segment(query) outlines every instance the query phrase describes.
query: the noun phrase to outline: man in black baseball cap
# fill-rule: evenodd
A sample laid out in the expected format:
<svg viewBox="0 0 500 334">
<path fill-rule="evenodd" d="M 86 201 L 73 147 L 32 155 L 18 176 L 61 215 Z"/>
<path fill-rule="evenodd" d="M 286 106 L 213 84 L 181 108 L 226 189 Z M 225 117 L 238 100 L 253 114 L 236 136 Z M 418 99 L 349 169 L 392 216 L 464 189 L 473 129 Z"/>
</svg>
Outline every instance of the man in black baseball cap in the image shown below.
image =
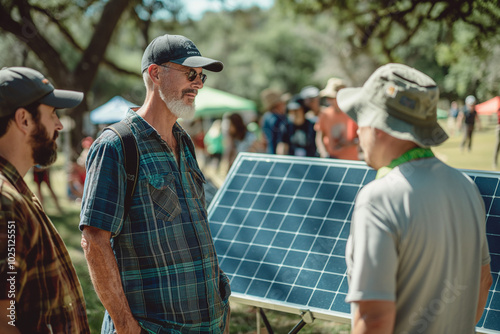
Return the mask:
<svg viewBox="0 0 500 334">
<path fill-rule="evenodd" d="M 157 333 L 205 333 L 220 334 L 229 331 L 229 302 L 230 289 L 228 278 L 220 269 L 207 218 L 204 187 L 205 179 L 197 163 L 191 138 L 177 122 L 178 118 L 189 119 L 195 112 L 195 97 L 207 79 L 204 70 L 219 72 L 223 67 L 222 62 L 202 56 L 192 41 L 180 35 L 163 35 L 154 39 L 145 50 L 140 68 L 146 87 L 146 99 L 138 110 L 129 110 L 122 124 L 130 129 L 137 143 L 139 154 L 138 180 L 128 213 L 124 214 L 127 175 L 124 166 L 124 155 L 118 135 L 111 131 L 105 131 L 94 143 L 87 158 L 87 180 L 82 202 L 80 228 L 82 232 L 82 244 L 96 291 L 106 310 L 101 333 L 110 334 L 123 331 Z"/>
<path fill-rule="evenodd" d="M 23 178 L 29 169 L 36 164 L 46 166 L 55 161 L 57 146 L 55 142 L 62 125 L 54 109 L 76 107 L 81 101 L 84 95 L 80 92 L 56 90 L 42 74 L 32 69 L 23 67 L 11 67 L 0 70 L 0 245 L 0 321 L 0 333 L 7 333 L 14 328 L 23 333 L 38 333 L 50 330 L 55 333 L 89 333 L 83 293 L 77 276 L 66 248 L 60 236 L 43 210 L 40 202 L 29 189 Z"/>
</svg>

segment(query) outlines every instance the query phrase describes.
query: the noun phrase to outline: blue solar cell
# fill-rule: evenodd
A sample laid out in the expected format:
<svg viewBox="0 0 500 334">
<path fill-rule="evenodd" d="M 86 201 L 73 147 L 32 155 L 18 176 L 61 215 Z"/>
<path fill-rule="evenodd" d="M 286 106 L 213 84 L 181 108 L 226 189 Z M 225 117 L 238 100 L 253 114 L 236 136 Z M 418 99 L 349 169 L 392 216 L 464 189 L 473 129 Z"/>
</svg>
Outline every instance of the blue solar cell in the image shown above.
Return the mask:
<svg viewBox="0 0 500 334">
<path fill-rule="evenodd" d="M 335 297 L 334 293 L 324 291 L 316 290 L 313 294 L 310 300 L 308 306 L 313 307 L 324 309 L 329 309 Z"/>
<path fill-rule="evenodd" d="M 239 259 L 225 258 L 221 261 L 221 266 L 222 264 L 224 266 L 224 270 L 226 274 L 232 274 L 236 272 L 238 267 L 241 262 Z"/>
<path fill-rule="evenodd" d="M 270 286 L 271 286 L 271 282 L 258 280 L 259 279 L 254 279 L 250 285 L 248 292 L 248 294 L 253 295 L 259 297 L 265 297 Z"/>
<path fill-rule="evenodd" d="M 289 248 L 293 241 L 295 237 L 295 235 L 291 233 L 283 232 L 281 232 L 276 235 L 272 245 L 274 247 Z"/>
<path fill-rule="evenodd" d="M 350 223 L 346 222 L 343 227 L 341 232 L 340 237 L 341 238 L 347 239 L 349 237 L 350 231 Z"/>
<path fill-rule="evenodd" d="M 350 306 L 349 304 L 345 302 L 346 294 L 344 294 L 338 293 L 335 298 L 332 306 L 331 309 L 332 310 L 339 312 L 343 312 L 347 314 L 349 314 L 350 310 Z"/>
<path fill-rule="evenodd" d="M 282 183 L 282 180 L 273 178 L 270 178 L 265 181 L 260 191 L 263 193 L 269 194 L 273 194 L 273 195 L 277 193 Z"/>
<path fill-rule="evenodd" d="M 311 200 L 307 199 L 302 199 L 296 198 L 292 203 L 292 204 L 289 210 L 289 213 L 301 215 L 305 215 L 307 212 L 311 204 Z"/>
<path fill-rule="evenodd" d="M 335 200 L 345 202 L 350 202 L 348 203 L 354 202 L 356 196 L 360 188 L 357 186 L 344 186 L 340 188 L 335 197 Z"/>
<path fill-rule="evenodd" d="M 252 174 L 257 176 L 259 175 L 263 176 L 267 176 L 269 173 L 269 172 L 273 166 L 274 163 L 273 162 L 265 161 L 259 161 L 257 165 L 255 167 L 252 173 Z"/>
<path fill-rule="evenodd" d="M 331 206 L 331 202 L 330 201 L 316 200 L 312 202 L 310 209 L 309 215 L 315 216 L 318 217 L 325 217 Z"/>
<path fill-rule="evenodd" d="M 252 174 L 252 171 L 257 163 L 257 161 L 242 160 L 240 165 L 238 166 L 237 171 L 238 174 L 243 174 L 247 175 Z"/>
<path fill-rule="evenodd" d="M 348 292 L 348 281 L 347 277 L 344 277 L 344 278 L 340 287 L 339 292 L 347 294 Z"/>
<path fill-rule="evenodd" d="M 222 223 L 214 222 L 212 221 L 210 225 L 210 229 L 212 236 L 217 236 L 218 232 L 219 232 L 223 225 Z"/>
<path fill-rule="evenodd" d="M 246 208 L 251 207 L 251 205 L 254 201 L 256 197 L 257 196 L 253 193 L 241 193 L 236 202 L 235 206 L 239 208 Z"/>
<path fill-rule="evenodd" d="M 254 277 L 255 273 L 256 273 L 258 268 L 260 265 L 260 263 L 251 261 L 243 260 L 237 272 L 237 275 L 241 276 L 250 277 Z"/>
<path fill-rule="evenodd" d="M 317 289 L 318 288 L 319 289 L 331 291 L 337 291 L 342 281 L 343 277 L 342 275 L 326 273 L 323 273 L 318 283 Z"/>
<path fill-rule="evenodd" d="M 500 198 L 495 198 L 492 202 L 492 204 L 490 208 L 489 214 L 491 215 L 500 216 Z"/>
<path fill-rule="evenodd" d="M 328 259 L 328 256 L 320 254 L 310 253 L 307 258 L 304 264 L 304 268 L 312 269 L 317 270 L 323 270 Z"/>
<path fill-rule="evenodd" d="M 294 284 L 295 281 L 300 271 L 300 270 L 295 268 L 289 267 L 281 267 L 275 279 L 276 282 L 280 282 L 288 284 Z"/>
<path fill-rule="evenodd" d="M 366 170 L 364 169 L 357 169 L 350 167 L 352 168 L 349 168 L 343 180 L 343 183 L 350 184 L 358 185 L 361 184 L 366 174 Z"/>
<path fill-rule="evenodd" d="M 218 239 L 214 241 L 214 243 L 216 250 L 217 254 L 226 254 L 231 244 L 230 242 Z"/>
<path fill-rule="evenodd" d="M 266 255 L 264 259 L 264 262 L 276 264 L 281 264 L 286 255 L 287 252 L 288 251 L 284 249 L 270 248 Z M 272 245 L 275 246 L 277 245 Z"/>
<path fill-rule="evenodd" d="M 295 250 L 308 251 L 310 250 L 315 239 L 315 237 L 313 236 L 304 235 L 298 234 L 295 239 L 293 243 L 291 248 Z"/>
<path fill-rule="evenodd" d="M 246 176 L 240 176 L 236 175 L 229 181 L 228 188 L 230 190 L 238 190 L 243 189 L 245 185 L 248 180 L 248 177 Z"/>
<path fill-rule="evenodd" d="M 273 280 L 279 270 L 279 266 L 275 265 L 267 264 L 262 264 L 257 272 L 255 277 L 259 279 L 268 280 Z"/>
<path fill-rule="evenodd" d="M 287 254 L 283 263 L 285 265 L 297 267 L 301 268 L 307 256 L 307 252 L 302 252 L 291 250 L 289 250 Z"/>
<path fill-rule="evenodd" d="M 290 167 L 289 173 L 287 177 L 293 179 L 297 179 L 302 180 L 306 174 L 307 170 L 309 169 L 309 165 L 304 163 L 305 164 L 292 164 L 291 169 Z"/>
<path fill-rule="evenodd" d="M 301 185 L 297 194 L 297 196 L 310 198 L 315 196 L 315 195 L 320 184 L 319 182 L 303 182 Z"/>
<path fill-rule="evenodd" d="M 335 184 L 328 184 L 322 183 L 320 186 L 316 196 L 317 199 L 332 200 L 335 196 L 339 188 L 339 185 Z"/>
<path fill-rule="evenodd" d="M 310 218 L 306 218 L 300 228 L 299 233 L 302 234 L 311 234 L 316 235 L 319 231 L 323 223 L 323 219 Z"/>
<path fill-rule="evenodd" d="M 496 234 L 500 235 L 500 217 L 490 216 L 487 219 L 486 232 L 492 234 Z"/>
<path fill-rule="evenodd" d="M 252 208 L 255 210 L 268 210 L 268 209 L 272 203 L 274 196 L 272 195 L 258 195 L 254 203 Z"/>
<path fill-rule="evenodd" d="M 219 239 L 232 240 L 237 233 L 239 229 L 239 227 L 234 225 L 229 225 L 225 224 L 227 225 L 223 225 L 217 236 Z"/>
<path fill-rule="evenodd" d="M 212 213 L 211 217 L 211 221 L 218 222 L 222 222 L 226 221 L 226 218 L 230 210 L 229 208 L 217 207 Z"/>
<path fill-rule="evenodd" d="M 352 207 L 352 205 L 351 204 L 337 203 L 334 202 L 331 207 L 330 211 L 329 211 L 327 216 L 328 218 L 337 219 L 342 219 L 340 220 L 348 219 L 348 216 Z"/>
<path fill-rule="evenodd" d="M 499 254 L 500 252 L 500 237 L 499 235 L 495 235 L 489 234 L 487 236 L 489 248 L 490 253 L 494 253 Z"/>
<path fill-rule="evenodd" d="M 333 273 L 344 274 L 346 271 L 347 267 L 344 258 L 339 256 L 331 256 L 329 259 L 325 268 L 325 271 Z"/>
<path fill-rule="evenodd" d="M 228 255 L 227 256 L 235 258 L 243 258 L 243 257 L 246 252 L 248 248 L 248 244 L 236 242 L 233 242 L 229 248 L 226 253 Z"/>
<path fill-rule="evenodd" d="M 304 219 L 302 216 L 294 216 L 288 215 L 284 221 L 280 228 L 281 231 L 285 231 L 296 232 L 300 227 Z"/>
<path fill-rule="evenodd" d="M 484 327 L 488 329 L 495 330 L 500 330 L 500 311 L 492 310 L 487 311 L 487 315 L 484 323 Z"/>
<path fill-rule="evenodd" d="M 266 214 L 265 212 L 254 211 L 250 211 L 246 217 L 241 223 L 245 226 L 249 226 L 256 227 L 260 226 Z"/>
<path fill-rule="evenodd" d="M 235 240 L 242 243 L 250 243 L 253 239 L 257 231 L 255 228 L 253 228 L 241 227 L 237 233 L 234 239 Z"/>
<path fill-rule="evenodd" d="M 287 174 L 289 169 L 290 169 L 290 164 L 288 163 L 275 163 L 270 173 L 269 172 L 269 176 L 273 177 L 277 177 L 281 178 Z"/>
<path fill-rule="evenodd" d="M 301 270 L 295 282 L 295 285 L 306 287 L 313 288 L 315 287 L 316 283 L 322 273 L 314 271 L 306 270 Z"/>
<path fill-rule="evenodd" d="M 227 219 L 228 222 L 231 222 L 236 224 L 240 224 L 240 222 L 244 221 L 245 218 L 249 211 L 245 209 L 238 209 L 234 208 L 230 213 Z"/>
<path fill-rule="evenodd" d="M 310 251 L 312 252 L 324 254 L 329 254 L 334 247 L 336 240 L 332 238 L 322 237 L 317 237 Z"/>
<path fill-rule="evenodd" d="M 491 295 L 491 301 L 488 308 L 496 310 L 500 310 L 500 293 L 498 292 L 493 292 Z"/>
<path fill-rule="evenodd" d="M 300 188 L 301 183 L 300 181 L 292 180 L 285 180 L 279 192 L 279 194 L 284 195 L 293 196 L 297 193 L 299 186 Z"/>
<path fill-rule="evenodd" d="M 283 220 L 284 216 L 283 214 L 272 213 L 268 213 L 264 219 L 262 223 L 261 228 L 278 229 L 281 224 Z"/>
<path fill-rule="evenodd" d="M 332 253 L 332 255 L 342 256 L 343 257 L 345 256 L 346 240 L 341 240 L 339 239 Z"/>
<path fill-rule="evenodd" d="M 247 182 L 244 189 L 245 192 L 259 192 L 266 179 L 263 177 L 253 177 L 251 180 L 251 182 Z"/>
<path fill-rule="evenodd" d="M 275 197 L 274 201 L 271 206 L 270 209 L 272 211 L 276 211 L 286 213 L 291 204 L 293 199 L 290 197 Z"/>
<path fill-rule="evenodd" d="M 235 191 L 227 191 L 224 195 L 220 200 L 219 204 L 225 206 L 232 206 L 235 202 L 239 195 L 239 192 Z"/>
<path fill-rule="evenodd" d="M 330 167 L 327 172 L 323 181 L 330 182 L 340 183 L 344 177 L 345 174 L 347 170 L 347 168 L 343 167 Z"/>
<path fill-rule="evenodd" d="M 291 285 L 289 285 L 278 283 L 273 283 L 270 288 L 266 297 L 272 300 L 283 301 L 285 301 L 291 289 Z"/>
<path fill-rule="evenodd" d="M 494 180 L 493 178 L 489 177 L 488 178 L 484 177 L 476 177 L 475 180 L 474 180 L 479 189 L 481 194 L 484 195 L 489 196 L 493 196 L 495 193 L 496 189 L 498 185 L 498 180 Z"/>
<path fill-rule="evenodd" d="M 342 223 L 338 221 L 329 220 L 325 220 L 323 224 L 319 233 L 320 235 L 330 237 L 338 237 L 340 233 L 342 230 Z"/>
<path fill-rule="evenodd" d="M 257 234 L 254 243 L 262 245 L 270 245 L 276 233 L 272 231 L 264 230 L 260 230 Z"/>
<path fill-rule="evenodd" d="M 307 174 L 305 178 L 307 180 L 314 180 L 319 181 L 323 180 L 323 179 L 328 168 L 327 166 L 320 166 L 312 164 L 309 169 Z"/>
<path fill-rule="evenodd" d="M 267 247 L 257 245 L 253 245 L 248 248 L 248 252 L 246 253 L 245 258 L 246 259 L 254 261 L 261 262 L 265 256 L 268 249 Z M 242 253 L 241 258 L 243 258 L 243 254 Z"/>
<path fill-rule="evenodd" d="M 490 210 L 491 205 L 492 201 L 492 197 L 482 196 L 483 202 L 484 200 L 485 207 L 485 211 L 488 213 Z"/>
<path fill-rule="evenodd" d="M 231 279 L 231 288 L 232 292 L 234 292 L 245 293 L 249 286 L 252 281 L 251 279 L 245 277 L 235 276 Z"/>
<path fill-rule="evenodd" d="M 308 301 L 312 294 L 313 290 L 313 289 L 309 288 L 295 287 L 293 287 L 287 299 L 287 303 L 288 302 L 301 305 L 307 305 Z"/>
</svg>

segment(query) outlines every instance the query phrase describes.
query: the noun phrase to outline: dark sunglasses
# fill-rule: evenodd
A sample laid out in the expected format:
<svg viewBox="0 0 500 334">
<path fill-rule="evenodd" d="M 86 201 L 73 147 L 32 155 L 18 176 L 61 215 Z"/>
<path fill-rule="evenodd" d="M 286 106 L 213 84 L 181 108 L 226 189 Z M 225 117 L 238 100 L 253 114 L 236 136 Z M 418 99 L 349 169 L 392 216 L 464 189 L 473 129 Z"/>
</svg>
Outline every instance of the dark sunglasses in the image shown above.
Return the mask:
<svg viewBox="0 0 500 334">
<path fill-rule="evenodd" d="M 187 72 L 183 71 L 185 70 L 174 68 L 175 67 L 170 67 L 166 65 L 159 65 L 159 66 L 184 72 L 186 74 L 188 81 L 192 82 L 193 81 L 195 80 L 198 74 L 201 80 L 204 84 L 207 78 L 207 75 L 203 73 L 197 73 L 196 70 L 192 69 L 191 69 Z"/>
</svg>

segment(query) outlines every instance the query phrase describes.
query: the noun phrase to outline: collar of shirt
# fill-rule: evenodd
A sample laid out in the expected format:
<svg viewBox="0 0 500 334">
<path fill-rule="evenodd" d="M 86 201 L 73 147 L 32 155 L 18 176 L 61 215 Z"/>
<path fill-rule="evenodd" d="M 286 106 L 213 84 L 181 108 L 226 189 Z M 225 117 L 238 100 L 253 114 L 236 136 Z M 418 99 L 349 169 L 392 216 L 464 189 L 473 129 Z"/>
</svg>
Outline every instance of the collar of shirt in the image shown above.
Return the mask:
<svg viewBox="0 0 500 334">
<path fill-rule="evenodd" d="M 35 196 L 31 191 L 27 185 L 24 180 L 20 175 L 15 167 L 8 161 L 4 158 L 0 156 L 0 173 L 2 173 L 11 184 L 15 187 L 17 191 L 23 195 L 33 199 Z"/>
<path fill-rule="evenodd" d="M 406 162 L 419 159 L 426 158 L 434 157 L 433 151 L 429 148 L 425 148 L 417 147 L 410 150 L 404 153 L 399 157 L 393 160 L 392 160 L 390 164 L 379 169 L 377 173 L 376 178 L 377 179 L 381 178 L 388 174 L 391 170 L 400 165 Z"/>
</svg>

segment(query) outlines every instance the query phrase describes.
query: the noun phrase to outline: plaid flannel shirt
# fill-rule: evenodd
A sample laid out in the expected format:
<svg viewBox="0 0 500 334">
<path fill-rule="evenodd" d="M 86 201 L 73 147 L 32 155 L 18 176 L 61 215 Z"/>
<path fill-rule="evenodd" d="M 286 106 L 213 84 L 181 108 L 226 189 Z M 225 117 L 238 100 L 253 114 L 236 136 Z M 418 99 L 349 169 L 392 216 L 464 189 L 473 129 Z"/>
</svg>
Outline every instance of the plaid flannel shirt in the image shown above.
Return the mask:
<svg viewBox="0 0 500 334">
<path fill-rule="evenodd" d="M 90 333 L 88 325 L 83 294 L 79 281 L 64 243 L 57 231 L 43 210 L 41 204 L 29 189 L 23 179 L 12 164 L 0 157 L 0 300 L 14 301 L 15 311 L 10 313 L 16 316 L 14 324 L 23 333 Z M 12 248 L 15 240 L 15 253 Z"/>
<path fill-rule="evenodd" d="M 123 220 L 126 172 L 123 163 L 123 154 L 120 140 L 113 131 L 105 131 L 91 147 L 87 161 L 87 176 L 82 204 L 80 227 L 88 225 L 112 232 L 112 246 L 121 276 L 122 285 L 133 315 L 143 327 L 155 333 L 222 333 L 225 326 L 230 291 L 227 276 L 220 270 L 207 218 L 203 185 L 205 180 L 189 147 L 191 139 L 179 125 L 175 124 L 173 133 L 179 145 L 181 163 L 177 162 L 171 150 L 155 129 L 133 111 L 129 110 L 126 120 L 136 138 L 140 155 L 138 180 L 128 216 Z M 106 333 L 114 331 L 109 315 L 104 318 L 103 327 Z"/>
</svg>

